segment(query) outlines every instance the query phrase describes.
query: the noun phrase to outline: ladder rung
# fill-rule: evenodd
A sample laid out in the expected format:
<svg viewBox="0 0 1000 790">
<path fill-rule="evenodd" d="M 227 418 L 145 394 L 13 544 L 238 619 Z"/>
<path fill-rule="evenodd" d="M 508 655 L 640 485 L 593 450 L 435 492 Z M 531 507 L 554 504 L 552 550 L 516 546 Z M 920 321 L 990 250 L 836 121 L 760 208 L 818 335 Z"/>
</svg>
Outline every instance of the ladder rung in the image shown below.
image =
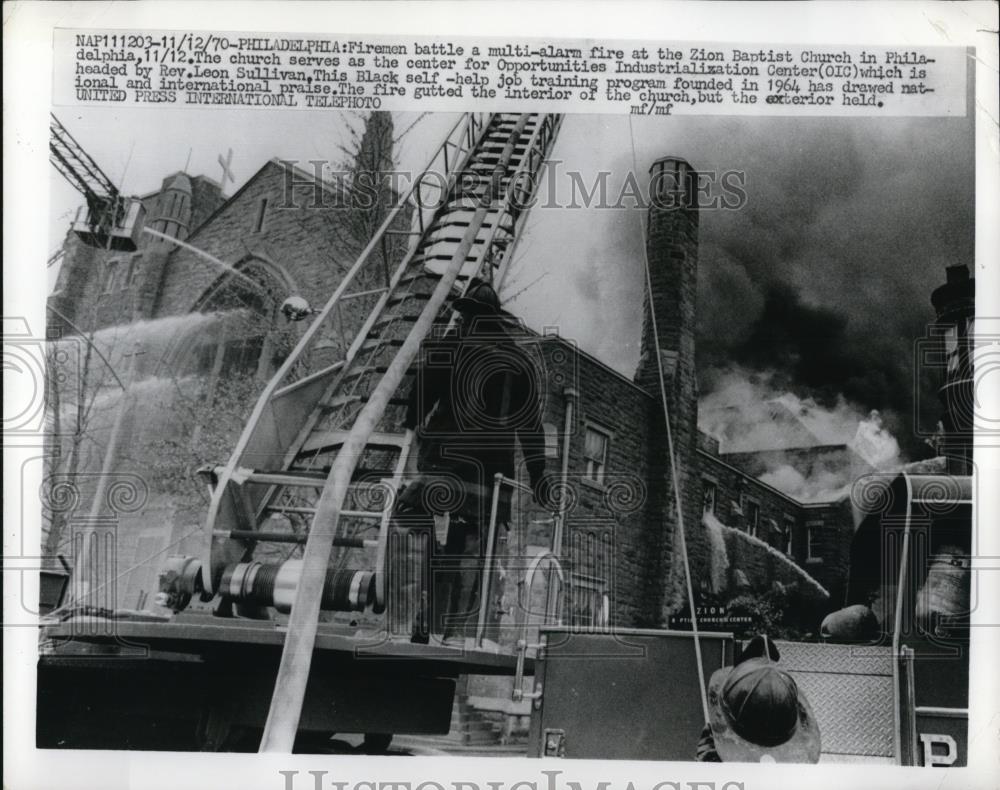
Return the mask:
<svg viewBox="0 0 1000 790">
<path fill-rule="evenodd" d="M 490 127 L 490 133 L 494 134 L 499 130 L 505 130 L 509 134 L 517 125 L 518 117 L 515 115 L 511 117 L 498 118 Z M 537 123 L 536 119 L 532 117 L 525 123 L 525 129 Z"/>
<path fill-rule="evenodd" d="M 446 250 L 445 251 L 422 254 L 421 261 L 442 261 L 447 262 L 451 261 L 454 253 Z M 466 262 L 470 262 L 478 260 L 479 256 L 475 254 L 470 254 L 465 257 Z M 481 248 L 484 242 L 480 242 L 477 246 Z"/>
<path fill-rule="evenodd" d="M 404 314 L 402 315 L 390 316 L 380 319 L 373 325 L 372 330 L 377 331 L 386 326 L 394 322 L 415 323 L 419 316 L 420 315 L 408 314 Z"/>
<path fill-rule="evenodd" d="M 379 368 L 383 368 L 385 366 L 369 365 L 358 365 L 345 373 L 342 379 L 353 379 L 371 373 L 384 372 L 384 370 L 379 371 Z"/>
<path fill-rule="evenodd" d="M 514 130 L 517 124 L 516 120 L 501 120 L 494 126 L 490 130 L 486 136 L 487 139 L 507 139 Z M 533 122 L 529 121 L 524 130 L 525 134 L 529 131 L 528 126 Z"/>
<path fill-rule="evenodd" d="M 440 275 L 425 271 L 420 266 L 411 266 L 406 273 L 404 273 L 399 282 L 401 284 L 409 284 L 425 277 L 430 277 L 439 279 Z"/>
<path fill-rule="evenodd" d="M 248 483 L 292 487 L 321 488 L 327 483 L 328 473 L 324 471 L 310 471 L 289 469 L 291 470 L 246 470 L 239 480 L 233 480 L 235 484 L 242 485 Z"/>
<path fill-rule="evenodd" d="M 426 260 L 426 265 L 442 264 L 442 262 L 446 263 L 451 258 L 443 258 L 435 256 L 432 256 Z M 474 259 L 467 258 L 465 264 L 466 265 L 477 259 L 473 258 Z M 463 275 L 461 279 L 464 280 L 469 278 L 469 275 Z"/>
<path fill-rule="evenodd" d="M 408 292 L 408 293 L 390 297 L 387 301 L 387 305 L 395 306 L 409 300 L 417 300 L 428 301 L 430 298 L 430 294 L 425 294 L 413 292 Z"/>
<path fill-rule="evenodd" d="M 360 401 L 361 397 L 355 394 L 349 394 L 345 395 L 338 395 L 330 401 L 324 402 L 319 405 L 327 409 L 335 409 L 354 402 Z"/>
<path fill-rule="evenodd" d="M 310 452 L 318 449 L 333 448 L 342 446 L 350 431 L 342 430 L 325 430 L 313 434 L 307 439 L 300 452 Z M 400 451 L 406 441 L 404 434 L 377 432 L 372 434 L 364 449 L 373 448 L 391 448 Z"/>
<path fill-rule="evenodd" d="M 449 212 L 452 213 L 473 213 L 478 207 L 479 200 L 477 196 L 471 196 L 467 195 L 465 196 L 451 198 Z M 487 217 L 492 218 L 492 215 L 500 213 L 501 208 L 498 203 L 497 205 L 488 207 Z M 468 201 L 473 202 L 473 205 L 465 205 L 463 201 Z"/>
<path fill-rule="evenodd" d="M 342 301 L 354 298 L 358 298 L 383 293 L 388 289 L 385 287 L 379 287 L 381 288 L 371 289 L 350 293 L 346 293 L 341 296 Z"/>
<path fill-rule="evenodd" d="M 370 365 L 360 368 L 356 371 L 350 371 L 345 375 L 344 380 L 353 379 L 366 374 L 372 373 L 381 375 L 386 373 L 388 369 L 388 364 L 378 364 L 374 365 Z M 408 368 L 404 373 L 405 376 L 413 375 L 414 371 Z"/>
<path fill-rule="evenodd" d="M 470 220 L 460 219 L 450 219 L 438 225 L 435 229 L 441 229 L 446 227 L 463 228 L 468 228 L 471 224 Z M 512 225 L 501 225 L 499 229 L 506 231 L 514 229 Z M 489 230 L 493 228 L 493 223 L 483 223 L 482 229 Z M 435 237 L 432 241 L 439 241 L 440 237 Z"/>
<path fill-rule="evenodd" d="M 290 470 L 284 471 L 268 471 L 250 470 L 241 482 L 248 483 L 294 487 L 301 487 L 320 488 L 324 486 L 327 480 L 327 474 L 320 472 L 311 472 Z"/>
<path fill-rule="evenodd" d="M 384 374 L 387 369 L 388 365 L 369 365 L 365 366 L 360 366 L 345 373 L 343 379 L 345 380 L 357 378 L 370 373 Z"/>
<path fill-rule="evenodd" d="M 353 518 L 364 518 L 381 519 L 384 515 L 384 511 L 368 511 L 348 510 L 344 510 L 340 512 L 342 516 Z"/>
<path fill-rule="evenodd" d="M 380 346 L 395 347 L 403 346 L 404 339 L 400 338 L 390 338 L 370 337 L 363 342 L 360 348 L 361 351 L 369 351 Z"/>
<path fill-rule="evenodd" d="M 469 168 L 470 172 L 478 174 L 480 178 L 475 182 L 470 182 L 465 185 L 468 188 L 481 187 L 492 183 L 493 166 L 485 163 L 472 163 Z M 506 184 L 513 178 L 514 174 L 512 171 L 505 171 L 499 178 L 500 184 Z"/>
<path fill-rule="evenodd" d="M 354 395 L 340 396 L 329 402 L 320 405 L 327 411 L 331 411 L 341 407 L 350 403 L 364 403 L 368 401 L 369 396 L 363 396 L 355 394 Z M 407 398 L 391 398 L 387 401 L 389 406 L 407 406 L 409 402 Z"/>
<path fill-rule="evenodd" d="M 433 284 L 433 281 L 440 279 L 440 275 L 422 269 L 419 265 L 414 273 L 407 275 L 401 280 L 400 284 L 410 286 L 414 283 L 418 282 L 423 279 L 427 279 L 429 284 Z"/>
<path fill-rule="evenodd" d="M 501 140 L 493 138 L 485 140 L 480 150 L 481 153 L 492 153 L 496 152 L 499 156 L 507 146 L 508 140 Z M 522 152 L 526 150 L 528 145 L 526 140 L 522 142 L 515 142 L 513 148 L 515 155 L 518 151 Z"/>
<path fill-rule="evenodd" d="M 434 239 L 436 244 L 443 243 L 452 243 L 456 244 L 462 240 L 460 236 L 452 236 L 440 236 Z M 483 236 L 476 238 L 474 244 L 484 244 L 488 239 L 488 234 L 484 234 Z"/>
</svg>

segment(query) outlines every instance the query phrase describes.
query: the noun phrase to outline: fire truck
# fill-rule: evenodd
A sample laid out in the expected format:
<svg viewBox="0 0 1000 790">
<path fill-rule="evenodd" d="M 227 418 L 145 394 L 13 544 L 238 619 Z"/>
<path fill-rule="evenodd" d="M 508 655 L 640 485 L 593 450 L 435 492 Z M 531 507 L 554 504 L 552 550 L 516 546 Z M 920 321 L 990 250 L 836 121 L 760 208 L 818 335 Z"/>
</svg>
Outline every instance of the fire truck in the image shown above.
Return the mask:
<svg viewBox="0 0 1000 790">
<path fill-rule="evenodd" d="M 392 504 L 405 476 L 413 434 L 400 428 L 404 391 L 421 343 L 446 314 L 449 301 L 482 280 L 501 287 L 545 165 L 564 119 L 559 114 L 464 114 L 434 153 L 425 171 L 447 177 L 414 180 L 321 310 L 291 298 L 285 315 L 312 321 L 259 398 L 228 461 L 200 472 L 211 490 L 203 556 L 171 556 L 161 571 L 159 603 L 173 615 L 99 610 L 84 604 L 55 604 L 43 623 L 39 666 L 37 739 L 39 747 L 281 751 L 325 749 L 333 733 L 361 734 L 363 751 L 385 753 L 395 735 L 442 736 L 451 726 L 457 684 L 466 676 L 512 677 L 512 706 L 531 718 L 526 754 L 541 757 L 690 760 L 703 722 L 704 678 L 735 660 L 741 646 L 733 634 L 617 628 L 604 617 L 584 630 L 567 625 L 561 615 L 563 514 L 551 512 L 551 546 L 520 566 L 506 566 L 497 503 L 523 487 L 515 480 L 497 475 L 481 564 L 478 621 L 462 641 L 413 641 L 409 629 L 400 629 L 399 579 L 406 577 L 410 552 L 392 526 Z M 855 560 L 886 603 L 880 636 L 860 644 L 779 642 L 783 663 L 812 702 L 821 731 L 824 759 L 922 765 L 962 765 L 966 758 L 968 625 L 939 619 L 929 631 L 918 610 L 937 545 L 971 546 L 972 477 L 898 474 L 858 519 Z M 346 304 L 363 292 L 375 302 L 344 354 L 336 360 L 317 352 L 318 344 Z M 511 639 L 496 641 L 496 600 L 503 585 L 516 585 L 521 598 L 544 600 L 540 612 L 524 605 Z M 409 240 L 403 259 L 371 290 L 375 251 L 393 234 Z M 872 571 L 869 552 L 881 558 Z"/>
</svg>

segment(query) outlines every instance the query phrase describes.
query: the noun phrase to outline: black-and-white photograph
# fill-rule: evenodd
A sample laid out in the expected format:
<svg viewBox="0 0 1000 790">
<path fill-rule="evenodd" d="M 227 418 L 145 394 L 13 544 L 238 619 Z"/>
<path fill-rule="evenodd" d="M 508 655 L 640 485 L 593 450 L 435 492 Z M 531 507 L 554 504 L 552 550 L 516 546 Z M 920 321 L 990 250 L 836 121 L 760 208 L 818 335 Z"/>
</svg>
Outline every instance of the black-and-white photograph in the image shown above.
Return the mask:
<svg viewBox="0 0 1000 790">
<path fill-rule="evenodd" d="M 724 45 L 622 49 L 598 41 L 516 38 L 502 47 L 388 43 L 325 29 L 297 58 L 293 39 L 138 35 L 81 29 L 56 33 L 76 74 L 48 108 L 48 183 L 37 184 L 47 227 L 44 324 L 31 323 L 5 304 L 4 371 L 38 378 L 43 397 L 5 403 L 5 438 L 34 430 L 37 489 L 22 486 L 22 506 L 40 511 L 40 545 L 23 545 L 38 582 L 33 740 L 36 750 L 329 755 L 329 777 L 282 770 L 273 787 L 326 787 L 346 756 L 394 757 L 380 769 L 408 772 L 406 758 L 523 758 L 720 763 L 864 764 L 937 771 L 969 767 L 976 624 L 993 623 L 980 580 L 980 493 L 989 486 L 976 443 L 993 412 L 983 380 L 998 333 L 976 302 L 984 265 L 977 213 L 977 157 L 976 50 L 958 47 Z M 561 95 L 589 93 L 625 101 L 620 111 L 554 106 Z M 392 103 L 418 93 L 463 99 L 467 112 Z M 32 336 L 35 369 L 7 351 Z M 933 70 L 952 62 L 947 103 Z"/>
</svg>

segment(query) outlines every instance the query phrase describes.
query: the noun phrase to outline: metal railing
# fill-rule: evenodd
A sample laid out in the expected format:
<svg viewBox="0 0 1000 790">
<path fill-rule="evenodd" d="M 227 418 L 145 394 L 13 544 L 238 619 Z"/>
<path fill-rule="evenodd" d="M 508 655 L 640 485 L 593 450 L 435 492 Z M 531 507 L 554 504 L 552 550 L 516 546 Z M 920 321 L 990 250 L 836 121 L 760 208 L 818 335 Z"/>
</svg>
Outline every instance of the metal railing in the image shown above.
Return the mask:
<svg viewBox="0 0 1000 790">
<path fill-rule="evenodd" d="M 532 493 L 530 487 L 499 473 L 495 475 L 481 581 L 479 613 L 474 645 L 481 649 L 485 637 L 493 592 L 495 571 L 497 567 L 496 551 L 497 537 L 497 518 L 503 487 L 509 487 L 512 492 Z M 526 569 L 523 580 L 523 589 L 519 593 L 518 605 L 527 614 L 531 614 L 530 597 L 536 574 L 543 562 L 549 563 L 548 572 L 545 624 L 559 624 L 558 596 L 553 595 L 553 572 L 557 575 L 560 585 L 565 583 L 561 562 L 553 550 L 549 549 L 533 557 Z M 525 617 L 519 628 L 518 650 L 525 641 L 530 619 Z M 558 535 L 560 517 L 558 513 L 554 518 Z M 528 604 L 520 600 L 525 593 Z"/>
</svg>

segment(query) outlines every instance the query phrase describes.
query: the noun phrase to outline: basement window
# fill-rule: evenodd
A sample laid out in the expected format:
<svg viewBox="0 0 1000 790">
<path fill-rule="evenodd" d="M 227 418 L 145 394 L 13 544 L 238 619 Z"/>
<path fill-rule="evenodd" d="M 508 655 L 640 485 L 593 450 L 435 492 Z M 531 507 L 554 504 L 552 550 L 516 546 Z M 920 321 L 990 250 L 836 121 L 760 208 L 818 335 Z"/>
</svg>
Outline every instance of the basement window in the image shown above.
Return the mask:
<svg viewBox="0 0 1000 790">
<path fill-rule="evenodd" d="M 585 464 L 584 479 L 599 484 L 603 485 L 604 478 L 607 462 L 610 439 L 610 434 L 591 425 L 586 426 L 584 454 Z"/>
</svg>

